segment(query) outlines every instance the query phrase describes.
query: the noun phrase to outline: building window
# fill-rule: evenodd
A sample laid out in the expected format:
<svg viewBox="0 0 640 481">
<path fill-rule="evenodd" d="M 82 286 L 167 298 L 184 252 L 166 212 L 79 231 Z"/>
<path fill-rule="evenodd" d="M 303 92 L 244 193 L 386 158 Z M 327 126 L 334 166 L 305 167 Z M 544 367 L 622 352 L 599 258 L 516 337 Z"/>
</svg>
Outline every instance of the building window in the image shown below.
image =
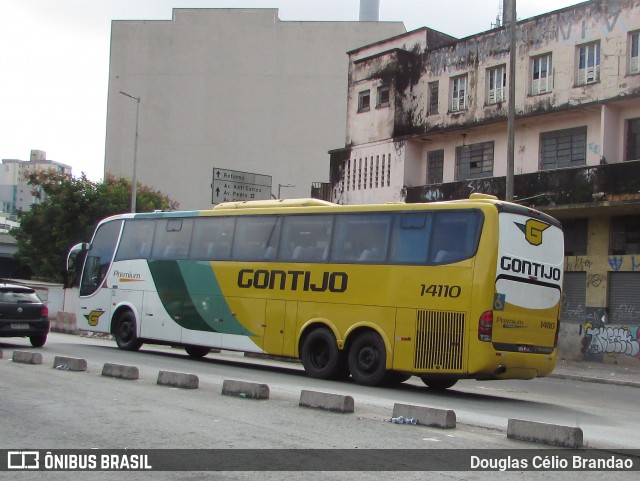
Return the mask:
<svg viewBox="0 0 640 481">
<path fill-rule="evenodd" d="M 630 34 L 630 55 L 629 74 L 636 74 L 640 73 L 640 32 L 635 32 Z"/>
<path fill-rule="evenodd" d="M 586 165 L 586 149 L 587 127 L 582 127 L 542 133 L 540 137 L 540 161 L 541 169 L 546 170 Z"/>
<path fill-rule="evenodd" d="M 504 102 L 506 98 L 506 69 L 504 65 L 493 68 L 487 70 L 487 104 L 490 105 L 502 102 Z"/>
<path fill-rule="evenodd" d="M 578 47 L 578 68 L 577 85 L 583 85 L 596 83 L 600 81 L 600 42 L 596 42 Z"/>
<path fill-rule="evenodd" d="M 435 151 L 428 152 L 427 157 L 427 184 L 435 184 L 443 182 L 443 170 L 444 154 L 444 150 L 437 150 Z"/>
<path fill-rule="evenodd" d="M 370 90 L 366 90 L 359 93 L 358 102 L 358 112 L 365 112 L 370 110 Z"/>
<path fill-rule="evenodd" d="M 633 160 L 640 160 L 640 118 L 627 119 L 626 140 L 625 138 L 626 146 L 625 159 L 626 161 Z"/>
<path fill-rule="evenodd" d="M 451 79 L 451 91 L 450 112 L 456 112 L 467 109 L 467 74 L 462 76 L 456 77 Z"/>
<path fill-rule="evenodd" d="M 610 255 L 640 254 L 640 215 L 630 215 L 628 216 L 618 216 L 612 217 L 611 222 Z"/>
<path fill-rule="evenodd" d="M 494 142 L 491 141 L 464 146 L 460 146 L 456 148 L 456 180 L 459 181 L 467 179 L 476 178 L 489 177 L 493 175 L 494 149 Z"/>
<path fill-rule="evenodd" d="M 565 256 L 570 256 L 587 255 L 588 223 L 588 219 L 584 218 L 578 218 L 576 219 L 570 219 L 561 221 L 564 233 L 564 244 Z"/>
<path fill-rule="evenodd" d="M 429 96 L 428 115 L 438 114 L 438 108 L 439 86 L 439 81 L 429 82 L 428 87 Z"/>
<path fill-rule="evenodd" d="M 537 95 L 550 92 L 553 88 L 552 63 L 552 54 L 546 54 L 532 59 L 531 95 Z"/>
<path fill-rule="evenodd" d="M 377 90 L 377 107 L 386 107 L 390 105 L 390 90 L 388 86 L 380 86 Z"/>
</svg>

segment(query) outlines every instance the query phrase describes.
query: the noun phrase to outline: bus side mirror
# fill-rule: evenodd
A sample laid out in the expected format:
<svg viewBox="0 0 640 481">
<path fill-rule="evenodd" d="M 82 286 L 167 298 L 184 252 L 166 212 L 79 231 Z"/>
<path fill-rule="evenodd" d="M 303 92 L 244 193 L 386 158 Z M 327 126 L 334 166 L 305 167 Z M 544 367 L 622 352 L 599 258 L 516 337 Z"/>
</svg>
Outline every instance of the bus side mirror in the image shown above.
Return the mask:
<svg viewBox="0 0 640 481">
<path fill-rule="evenodd" d="M 91 247 L 91 243 L 82 242 L 84 243 L 79 243 L 73 246 L 70 250 L 67 257 L 67 271 L 72 272 L 76 271 L 77 263 L 79 255 L 88 251 Z"/>
</svg>

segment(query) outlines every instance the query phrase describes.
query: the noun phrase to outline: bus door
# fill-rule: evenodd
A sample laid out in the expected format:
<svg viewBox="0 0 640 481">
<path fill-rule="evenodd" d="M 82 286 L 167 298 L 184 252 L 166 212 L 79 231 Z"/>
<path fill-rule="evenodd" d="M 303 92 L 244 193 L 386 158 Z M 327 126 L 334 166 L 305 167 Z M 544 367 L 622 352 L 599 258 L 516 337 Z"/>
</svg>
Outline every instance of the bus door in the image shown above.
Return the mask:
<svg viewBox="0 0 640 481">
<path fill-rule="evenodd" d="M 109 332 L 110 328 L 114 291 L 113 277 L 110 273 L 112 260 L 122 225 L 122 221 L 118 220 L 105 223 L 99 226 L 89 247 L 84 264 L 80 285 L 79 309 L 77 322 L 80 329 L 102 332 Z"/>
</svg>

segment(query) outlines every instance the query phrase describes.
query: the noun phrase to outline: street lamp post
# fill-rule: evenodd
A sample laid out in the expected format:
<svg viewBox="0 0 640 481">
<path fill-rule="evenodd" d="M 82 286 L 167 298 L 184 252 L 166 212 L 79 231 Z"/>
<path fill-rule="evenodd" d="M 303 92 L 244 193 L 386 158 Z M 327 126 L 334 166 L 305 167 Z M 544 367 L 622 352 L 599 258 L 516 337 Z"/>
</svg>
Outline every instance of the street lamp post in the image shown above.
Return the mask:
<svg viewBox="0 0 640 481">
<path fill-rule="evenodd" d="M 136 213 L 137 182 L 137 160 L 138 138 L 139 109 L 140 105 L 140 97 L 137 97 L 123 91 L 120 91 L 119 93 L 132 99 L 136 100 L 136 116 L 135 139 L 134 144 L 133 167 L 132 181 L 131 198 L 131 212 Z"/>
<path fill-rule="evenodd" d="M 280 199 L 281 193 L 281 188 L 286 188 L 295 187 L 295 185 L 291 184 L 278 184 L 278 197 L 276 198 Z"/>
</svg>

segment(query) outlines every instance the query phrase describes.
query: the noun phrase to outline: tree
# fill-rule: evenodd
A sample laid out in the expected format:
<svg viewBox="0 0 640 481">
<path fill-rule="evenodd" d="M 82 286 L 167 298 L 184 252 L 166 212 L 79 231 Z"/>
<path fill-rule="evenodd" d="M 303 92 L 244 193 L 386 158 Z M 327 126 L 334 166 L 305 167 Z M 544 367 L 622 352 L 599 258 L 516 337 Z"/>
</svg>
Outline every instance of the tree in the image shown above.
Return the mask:
<svg viewBox="0 0 640 481">
<path fill-rule="evenodd" d="M 18 212 L 20 226 L 10 231 L 17 241 L 17 252 L 14 257 L 23 264 L 28 265 L 36 278 L 49 281 L 60 282 L 64 280 L 66 271 L 65 266 L 67 252 L 74 244 L 89 240 L 98 222 L 107 216 L 128 212 L 130 208 L 131 182 L 121 178 L 108 177 L 103 181 L 95 183 L 87 179 L 84 173 L 78 179 L 52 171 L 38 171 L 30 175 L 28 183 L 34 187 L 33 194 L 43 201 L 32 205 L 29 211 Z M 138 185 L 136 205 L 139 212 L 149 212 L 155 210 L 174 210 L 178 204 L 165 195 L 146 186 Z"/>
</svg>

